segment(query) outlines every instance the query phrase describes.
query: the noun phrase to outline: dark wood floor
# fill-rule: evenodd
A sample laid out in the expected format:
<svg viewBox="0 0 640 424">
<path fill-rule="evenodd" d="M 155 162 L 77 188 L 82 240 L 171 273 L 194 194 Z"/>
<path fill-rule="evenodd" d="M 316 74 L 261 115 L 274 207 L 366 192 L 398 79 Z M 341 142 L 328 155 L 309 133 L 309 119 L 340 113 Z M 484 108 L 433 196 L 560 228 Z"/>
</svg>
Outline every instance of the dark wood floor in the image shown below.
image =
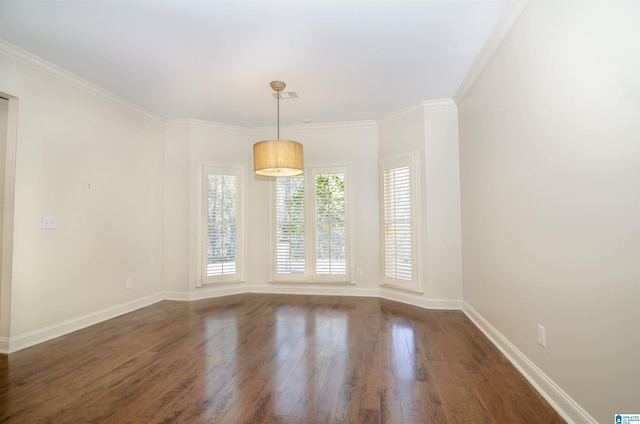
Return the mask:
<svg viewBox="0 0 640 424">
<path fill-rule="evenodd" d="M 565 423 L 556 413 L 461 312 L 426 310 L 381 299 L 247 294 L 194 302 L 163 302 L 8 356 L 0 355 L 0 422 L 23 423 L 235 423 L 475 423 L 542 424 Z"/>
</svg>

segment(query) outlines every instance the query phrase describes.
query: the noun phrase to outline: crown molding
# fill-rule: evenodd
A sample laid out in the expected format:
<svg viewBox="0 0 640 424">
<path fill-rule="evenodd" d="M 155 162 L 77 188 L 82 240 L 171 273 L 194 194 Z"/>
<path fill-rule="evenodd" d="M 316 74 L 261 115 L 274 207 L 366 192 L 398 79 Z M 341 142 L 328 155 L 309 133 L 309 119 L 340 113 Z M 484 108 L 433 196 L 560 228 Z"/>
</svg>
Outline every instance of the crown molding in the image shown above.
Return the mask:
<svg viewBox="0 0 640 424">
<path fill-rule="evenodd" d="M 370 120 L 365 121 L 353 121 L 329 123 L 309 124 L 300 124 L 280 126 L 280 130 L 292 130 L 296 131 L 315 130 L 313 131 L 321 130 L 344 129 L 362 129 L 371 128 L 373 129 L 377 127 L 376 121 Z M 270 126 L 266 127 L 258 127 L 248 128 L 247 130 L 252 133 L 257 133 L 267 131 L 271 131 L 276 127 Z"/>
<path fill-rule="evenodd" d="M 506 36 L 530 0 L 510 0 L 509 4 L 500 18 L 498 23 L 482 48 L 462 82 L 454 96 L 455 103 L 459 104 L 499 47 Z"/>
<path fill-rule="evenodd" d="M 112 93 L 73 74 L 6 41 L 0 38 L 0 54 L 46 74 L 58 80 L 73 86 L 87 93 L 97 96 L 118 107 L 127 111 L 135 114 L 160 125 L 164 125 L 164 119 L 159 116 L 147 111 L 132 103 L 119 97 Z"/>
<path fill-rule="evenodd" d="M 247 133 L 250 129 L 243 127 L 230 125 L 195 119 L 185 118 L 187 119 L 179 119 L 169 120 L 165 121 L 165 128 L 177 128 L 186 127 L 191 128 L 195 127 L 216 129 L 223 130 L 241 132 Z"/>
<path fill-rule="evenodd" d="M 422 103 L 418 103 L 407 107 L 400 110 L 392 114 L 380 119 L 377 121 L 378 125 L 384 125 L 389 124 L 395 121 L 400 120 L 417 113 L 421 113 L 424 109 Z"/>
<path fill-rule="evenodd" d="M 241 132 L 249 134 L 258 133 L 266 131 L 272 131 L 275 127 L 271 126 L 267 127 L 242 127 L 195 119 L 178 119 L 174 120 L 169 120 L 165 122 L 165 128 L 197 127 L 218 129 Z M 349 129 L 372 128 L 376 128 L 376 121 L 352 121 L 352 122 L 317 124 L 304 124 L 284 126 L 280 126 L 280 130 L 294 130 L 298 131 L 311 130 L 336 129 Z"/>
<path fill-rule="evenodd" d="M 377 125 L 386 125 L 398 120 L 400 120 L 417 113 L 422 113 L 425 109 L 440 108 L 456 108 L 456 103 L 451 99 L 437 99 L 433 100 L 426 100 L 410 106 L 383 118 L 377 121 Z"/>
<path fill-rule="evenodd" d="M 457 109 L 457 106 L 453 99 L 439 99 L 435 100 L 429 100 L 421 102 L 423 109 L 451 108 Z"/>
</svg>

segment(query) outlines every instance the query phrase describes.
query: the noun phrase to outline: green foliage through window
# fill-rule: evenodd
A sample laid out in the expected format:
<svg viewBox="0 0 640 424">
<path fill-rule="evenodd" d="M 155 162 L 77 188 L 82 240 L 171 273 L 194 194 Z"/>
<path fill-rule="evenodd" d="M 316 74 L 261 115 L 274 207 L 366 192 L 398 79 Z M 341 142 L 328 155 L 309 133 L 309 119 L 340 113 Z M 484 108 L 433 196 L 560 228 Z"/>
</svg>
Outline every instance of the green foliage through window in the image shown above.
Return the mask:
<svg viewBox="0 0 640 424">
<path fill-rule="evenodd" d="M 346 175 L 342 168 L 323 168 L 322 170 L 312 171 L 303 176 L 277 178 L 275 188 L 275 213 L 276 217 L 275 228 L 276 249 L 275 256 L 275 279 L 291 277 L 296 274 L 307 274 L 312 281 L 321 275 L 329 276 L 322 280 L 336 280 L 331 276 L 337 276 L 342 281 L 347 278 L 348 234 L 346 195 Z M 305 184 L 311 183 L 307 189 L 311 192 L 305 193 Z M 307 258 L 308 253 L 312 253 L 311 259 Z"/>
</svg>

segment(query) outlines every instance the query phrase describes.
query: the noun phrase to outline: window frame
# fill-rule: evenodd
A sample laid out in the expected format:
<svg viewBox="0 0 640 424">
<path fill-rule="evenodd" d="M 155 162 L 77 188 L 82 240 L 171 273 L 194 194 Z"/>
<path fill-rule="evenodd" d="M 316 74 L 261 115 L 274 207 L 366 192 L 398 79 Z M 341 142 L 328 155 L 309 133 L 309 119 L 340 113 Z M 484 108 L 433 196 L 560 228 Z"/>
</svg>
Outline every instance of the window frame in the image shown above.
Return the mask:
<svg viewBox="0 0 640 424">
<path fill-rule="evenodd" d="M 420 292 L 419 287 L 420 274 L 419 263 L 419 250 L 421 235 L 419 218 L 420 216 L 420 202 L 418 186 L 419 167 L 417 154 L 415 153 L 406 156 L 398 157 L 382 160 L 380 166 L 380 245 L 381 261 L 380 265 L 381 269 L 380 277 L 381 285 L 405 290 L 415 292 Z M 410 228 L 409 233 L 411 236 L 410 244 L 411 248 L 411 280 L 391 277 L 387 276 L 386 228 L 386 211 L 385 206 L 386 194 L 385 175 L 387 171 L 405 167 L 409 167 L 409 184 L 410 210 L 409 214 L 410 218 Z"/>
<path fill-rule="evenodd" d="M 271 270 L 270 283 L 303 283 L 346 284 L 352 283 L 351 278 L 351 246 L 350 215 L 349 170 L 347 166 L 322 166 L 320 167 L 309 167 L 305 169 L 304 178 L 304 190 L 305 268 L 303 273 L 277 273 L 276 215 L 276 198 L 277 178 L 272 183 L 271 228 L 270 232 L 271 236 Z M 344 221 L 345 235 L 344 239 L 345 247 L 345 274 L 318 274 L 316 268 L 317 262 L 316 253 L 316 209 L 317 205 L 316 192 L 316 177 L 320 175 L 329 175 L 333 174 L 344 175 Z"/>
<path fill-rule="evenodd" d="M 199 248 L 200 252 L 199 257 L 199 273 L 200 277 L 197 286 L 198 287 L 239 282 L 243 281 L 244 271 L 244 225 L 245 221 L 244 216 L 244 172 L 242 168 L 223 167 L 212 165 L 203 165 L 201 169 L 201 209 L 199 239 Z M 209 276 L 207 274 L 208 232 L 208 175 L 215 175 L 232 176 L 236 178 L 236 252 L 235 256 L 236 260 L 236 272 L 232 274 Z"/>
</svg>

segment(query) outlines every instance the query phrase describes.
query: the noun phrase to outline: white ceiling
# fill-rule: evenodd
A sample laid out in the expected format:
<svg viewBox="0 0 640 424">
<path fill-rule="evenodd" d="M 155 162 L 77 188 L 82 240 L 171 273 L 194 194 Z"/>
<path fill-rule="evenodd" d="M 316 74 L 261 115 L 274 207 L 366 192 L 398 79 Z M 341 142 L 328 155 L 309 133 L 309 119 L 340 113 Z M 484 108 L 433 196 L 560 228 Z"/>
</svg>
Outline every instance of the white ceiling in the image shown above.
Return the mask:
<svg viewBox="0 0 640 424">
<path fill-rule="evenodd" d="M 296 91 L 300 98 L 281 101 L 281 125 L 299 124 L 307 117 L 315 123 L 341 122 L 379 119 L 425 100 L 452 98 L 507 5 L 508 0 L 350 0 L 293 0 L 287 1 L 265 0 L 0 0 L 0 38 L 166 119 L 190 118 L 246 127 L 275 125 L 276 105 L 268 82 L 277 79 L 287 82 L 287 90 Z"/>
</svg>

